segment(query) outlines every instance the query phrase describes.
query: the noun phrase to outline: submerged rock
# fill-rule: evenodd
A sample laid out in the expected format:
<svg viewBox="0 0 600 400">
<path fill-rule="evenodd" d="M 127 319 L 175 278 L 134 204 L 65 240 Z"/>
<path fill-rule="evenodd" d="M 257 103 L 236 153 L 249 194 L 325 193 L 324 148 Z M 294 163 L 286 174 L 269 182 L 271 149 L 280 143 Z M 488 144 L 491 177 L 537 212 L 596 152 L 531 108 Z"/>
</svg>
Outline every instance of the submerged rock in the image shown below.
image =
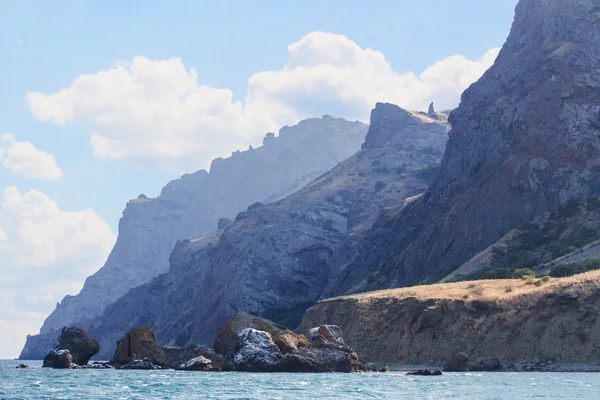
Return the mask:
<svg viewBox="0 0 600 400">
<path fill-rule="evenodd" d="M 21 369 L 28 369 L 31 367 L 27 364 L 21 364 L 19 365 L 18 365 L 14 368 Z"/>
<path fill-rule="evenodd" d="M 170 367 L 170 363 L 167 358 L 163 349 L 156 340 L 153 330 L 150 326 L 144 326 L 135 328 L 128 332 L 125 337 L 117 342 L 117 348 L 110 364 L 116 368 L 125 369 L 154 369 L 162 367 Z"/>
<path fill-rule="evenodd" d="M 419 376 L 439 376 L 443 373 L 439 370 L 430 370 L 424 369 L 422 370 L 413 371 L 406 373 L 406 375 Z"/>
<path fill-rule="evenodd" d="M 57 368 L 62 369 L 68 369 L 73 368 L 77 365 L 73 363 L 73 358 L 69 351 L 65 349 L 61 349 L 52 351 L 46 356 L 43 362 L 43 367 Z"/>
<path fill-rule="evenodd" d="M 222 356 L 218 354 L 211 348 L 200 345 L 193 344 L 186 347 L 163 347 L 163 349 L 167 358 L 171 364 L 179 369 L 187 369 L 180 367 L 191 361 L 200 357 L 207 359 L 211 362 L 211 370 L 220 370 L 223 368 L 224 360 Z"/>
</svg>

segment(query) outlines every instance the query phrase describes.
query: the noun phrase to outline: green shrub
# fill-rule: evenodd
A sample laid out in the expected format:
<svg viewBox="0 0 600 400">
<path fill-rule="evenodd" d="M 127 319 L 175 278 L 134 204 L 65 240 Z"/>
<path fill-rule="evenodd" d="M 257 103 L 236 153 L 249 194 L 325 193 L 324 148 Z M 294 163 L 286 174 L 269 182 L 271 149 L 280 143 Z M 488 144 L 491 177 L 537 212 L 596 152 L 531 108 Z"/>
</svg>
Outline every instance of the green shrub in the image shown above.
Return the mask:
<svg viewBox="0 0 600 400">
<path fill-rule="evenodd" d="M 526 276 L 535 276 L 535 272 L 528 268 L 518 268 L 520 269 L 515 269 L 512 275 L 514 276 L 511 276 L 515 279 L 521 279 Z"/>
<path fill-rule="evenodd" d="M 586 272 L 600 269 L 600 259 L 588 259 L 588 260 L 559 265 L 552 268 L 549 275 L 552 277 L 567 277 Z"/>
</svg>

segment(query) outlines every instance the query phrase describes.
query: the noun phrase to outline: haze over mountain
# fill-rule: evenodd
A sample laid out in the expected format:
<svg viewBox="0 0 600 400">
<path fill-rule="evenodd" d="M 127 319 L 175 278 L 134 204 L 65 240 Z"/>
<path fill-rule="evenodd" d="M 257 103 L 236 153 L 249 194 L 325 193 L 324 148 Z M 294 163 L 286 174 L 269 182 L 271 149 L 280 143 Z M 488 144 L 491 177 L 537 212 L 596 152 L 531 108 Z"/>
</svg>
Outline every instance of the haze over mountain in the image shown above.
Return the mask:
<svg viewBox="0 0 600 400">
<path fill-rule="evenodd" d="M 365 136 L 368 126 L 363 123 L 325 116 L 319 119 L 304 120 L 295 126 L 282 128 L 277 137 L 272 133 L 266 134 L 262 146 L 242 152 L 236 151 L 230 158 L 213 160 L 210 172 L 202 170 L 168 183 L 157 198 L 151 199 L 143 194 L 127 204 L 120 222 L 118 239 L 104 267 L 87 279 L 79 295 L 65 297 L 46 320 L 40 331 L 41 337 L 30 337 L 22 354 L 23 358 L 43 358 L 46 345 L 55 342 L 59 328 L 101 315 L 106 307 L 123 295 L 131 288 L 167 270 L 169 266 L 169 256 L 177 240 L 201 237 L 216 229 L 219 219 L 234 216 L 249 205 L 258 201 L 269 203 L 296 191 L 359 150 Z"/>
</svg>

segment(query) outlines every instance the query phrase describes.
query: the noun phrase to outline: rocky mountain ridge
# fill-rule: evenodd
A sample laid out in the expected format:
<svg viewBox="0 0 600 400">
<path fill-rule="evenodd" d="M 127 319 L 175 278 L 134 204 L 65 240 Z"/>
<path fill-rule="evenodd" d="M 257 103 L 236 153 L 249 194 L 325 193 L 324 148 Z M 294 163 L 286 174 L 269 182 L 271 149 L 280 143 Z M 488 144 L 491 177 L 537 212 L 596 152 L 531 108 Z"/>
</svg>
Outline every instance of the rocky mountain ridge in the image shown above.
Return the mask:
<svg viewBox="0 0 600 400">
<path fill-rule="evenodd" d="M 361 150 L 301 190 L 277 202 L 265 205 L 258 202 L 236 216 L 235 220 L 222 225 L 223 229 L 200 239 L 179 241 L 170 258 L 171 268 L 168 272 L 134 288 L 106 310 L 102 318 L 85 327 L 100 341 L 102 349 L 109 355 L 115 341 L 122 333 L 135 326 L 151 324 L 160 343 L 179 345 L 190 343 L 209 344 L 221 326 L 239 310 L 294 325 L 299 323 L 303 311 L 322 296 L 329 280 L 336 280 L 330 266 L 340 245 L 346 240 L 359 237 L 367 231 L 383 208 L 402 203 L 404 199 L 423 193 L 435 177 L 435 170 L 427 167 L 437 163 L 444 151 L 449 127 L 442 114 L 439 119 L 403 110 L 391 104 L 378 104 L 371 114 L 371 125 Z"/>
<path fill-rule="evenodd" d="M 352 276 L 339 285 L 354 293 L 372 289 L 398 287 L 441 278 L 499 239 L 510 230 L 548 211 L 562 207 L 571 201 L 580 202 L 600 192 L 600 99 L 597 95 L 600 81 L 600 0 L 521 0 L 517 6 L 515 19 L 509 36 L 493 66 L 463 94 L 460 106 L 449 115 L 452 128 L 438 179 L 426 193 L 401 213 L 382 216 L 359 248 L 357 257 L 348 264 L 348 270 L 360 271 L 362 276 Z"/>
<path fill-rule="evenodd" d="M 102 314 L 106 307 L 123 295 L 131 288 L 166 271 L 169 266 L 169 256 L 178 239 L 201 237 L 215 230 L 221 217 L 231 217 L 257 201 L 269 203 L 296 191 L 359 150 L 368 128 L 366 124 L 326 116 L 305 120 L 294 126 L 281 128 L 278 137 L 272 133 L 266 134 L 261 147 L 241 152 L 236 150 L 230 158 L 214 160 L 209 172 L 202 170 L 182 177 L 169 183 L 163 188 L 159 197 L 151 199 L 143 194 L 128 203 L 119 224 L 118 239 L 103 268 L 87 279 L 79 295 L 65 297 L 46 320 L 39 335 L 29 336 L 20 358 L 28 359 L 43 357 L 54 343 L 62 327 L 94 318 Z"/>
</svg>

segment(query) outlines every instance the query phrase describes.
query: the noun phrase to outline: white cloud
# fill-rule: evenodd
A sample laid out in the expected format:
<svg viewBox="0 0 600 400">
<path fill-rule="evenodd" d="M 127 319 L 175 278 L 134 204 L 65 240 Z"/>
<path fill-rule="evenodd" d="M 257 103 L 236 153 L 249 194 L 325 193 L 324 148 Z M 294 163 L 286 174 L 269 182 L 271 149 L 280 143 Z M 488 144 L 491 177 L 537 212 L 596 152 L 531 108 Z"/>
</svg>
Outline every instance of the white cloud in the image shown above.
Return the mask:
<svg viewBox="0 0 600 400">
<path fill-rule="evenodd" d="M 56 300 L 80 290 L 86 277 L 95 271 L 103 264 L 115 241 L 115 236 L 105 222 L 91 209 L 73 212 L 60 210 L 56 202 L 43 193 L 32 190 L 22 195 L 16 187 L 10 186 L 4 188 L 3 194 L 4 198 L 0 210 L 0 300 L 3 305 L 0 313 L 0 358 L 16 356 L 24 344 L 25 334 L 36 333 L 47 315 L 54 308 Z"/>
<path fill-rule="evenodd" d="M 5 134 L 1 137 L 0 144 L 0 154 L 1 165 L 16 175 L 21 175 L 28 178 L 51 179 L 57 179 L 62 177 L 62 171 L 58 166 L 53 155 L 37 149 L 31 142 L 18 142 L 13 135 Z"/>
<path fill-rule="evenodd" d="M 52 94 L 28 93 L 27 101 L 31 111 L 39 121 L 52 121 L 57 124 L 78 123 L 89 135 L 96 157 L 128 159 L 138 165 L 187 171 L 207 166 L 211 159 L 252 144 L 257 144 L 265 133 L 307 117 L 318 116 L 326 113 L 348 118 L 367 121 L 371 109 L 377 101 L 392 102 L 409 109 L 425 109 L 431 100 L 440 108 L 451 108 L 458 104 L 461 93 L 491 65 L 499 51 L 494 48 L 474 62 L 461 56 L 453 56 L 437 62 L 418 75 L 412 72 L 400 73 L 394 70 L 381 52 L 362 48 L 345 36 L 318 32 L 312 32 L 288 47 L 289 56 L 286 65 L 281 70 L 260 72 L 250 78 L 244 103 L 233 101 L 233 93 L 227 89 L 217 89 L 199 85 L 195 68 L 186 69 L 180 58 L 153 61 L 143 57 L 135 57 L 130 64 L 120 64 L 109 70 L 78 77 L 71 86 Z"/>
</svg>

